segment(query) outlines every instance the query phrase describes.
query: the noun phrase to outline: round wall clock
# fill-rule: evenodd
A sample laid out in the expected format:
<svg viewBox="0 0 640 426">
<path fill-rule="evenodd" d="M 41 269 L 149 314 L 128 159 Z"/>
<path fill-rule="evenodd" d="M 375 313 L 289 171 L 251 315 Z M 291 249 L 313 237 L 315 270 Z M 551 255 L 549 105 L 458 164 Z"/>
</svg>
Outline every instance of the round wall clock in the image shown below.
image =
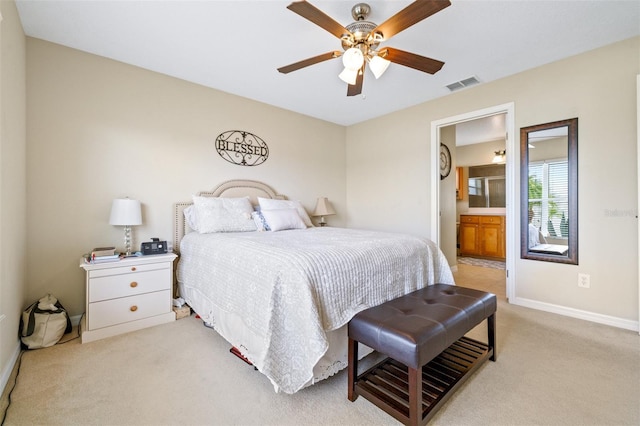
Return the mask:
<svg viewBox="0 0 640 426">
<path fill-rule="evenodd" d="M 450 173 L 452 165 L 451 162 L 451 156 L 450 152 L 448 148 L 445 144 L 441 143 L 440 146 L 440 174 L 441 180 L 447 177 Z"/>
</svg>

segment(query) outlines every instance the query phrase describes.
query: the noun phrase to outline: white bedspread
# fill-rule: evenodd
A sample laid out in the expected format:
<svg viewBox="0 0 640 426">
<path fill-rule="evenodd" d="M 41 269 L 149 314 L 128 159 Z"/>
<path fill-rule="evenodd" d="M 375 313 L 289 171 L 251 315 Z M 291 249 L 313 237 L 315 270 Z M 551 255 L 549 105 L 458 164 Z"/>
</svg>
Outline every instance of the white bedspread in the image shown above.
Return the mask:
<svg viewBox="0 0 640 426">
<path fill-rule="evenodd" d="M 327 333 L 344 325 L 358 312 L 433 283 L 454 283 L 451 271 L 443 254 L 431 241 L 407 235 L 324 227 L 290 231 L 200 234 L 193 232 L 184 237 L 181 244 L 181 258 L 177 270 L 179 283 L 191 294 L 206 295 L 214 306 L 213 311 L 230 314 L 240 320 L 248 333 L 254 337 L 250 348 L 243 347 L 245 354 L 261 372 L 270 379 L 276 389 L 293 394 L 313 378 L 313 367 L 328 349 Z M 242 344 L 237 336 L 229 336 L 228 327 L 215 328 L 234 345 Z M 208 318 L 215 326 L 215 318 Z"/>
</svg>

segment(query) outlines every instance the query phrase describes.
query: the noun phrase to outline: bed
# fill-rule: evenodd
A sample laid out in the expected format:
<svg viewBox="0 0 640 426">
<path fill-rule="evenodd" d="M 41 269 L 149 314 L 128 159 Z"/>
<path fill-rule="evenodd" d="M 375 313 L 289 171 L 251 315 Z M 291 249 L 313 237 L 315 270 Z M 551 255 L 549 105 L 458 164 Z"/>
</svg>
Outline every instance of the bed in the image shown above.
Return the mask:
<svg viewBox="0 0 640 426">
<path fill-rule="evenodd" d="M 176 273 L 180 295 L 192 309 L 269 379 L 277 392 L 294 393 L 307 386 L 329 377 L 347 366 L 347 347 L 346 324 L 357 312 L 434 283 L 454 284 L 453 278 L 446 259 L 434 243 L 429 240 L 408 235 L 339 228 L 309 226 L 309 218 L 300 218 L 305 225 L 268 231 L 220 232 L 203 231 L 202 222 L 191 230 L 192 210 L 198 210 L 202 219 L 203 203 L 230 203 L 247 197 L 252 207 L 263 206 L 261 213 L 269 217 L 269 223 L 278 225 L 280 214 L 290 217 L 305 215 L 297 211 L 302 205 L 277 193 L 269 186 L 261 182 L 246 180 L 226 181 L 213 190 L 197 193 L 192 202 L 175 203 L 174 211 L 175 227 L 174 248 L 180 255 Z M 362 357 L 370 352 L 363 348 Z M 273 210 L 263 207 L 278 206 Z"/>
</svg>

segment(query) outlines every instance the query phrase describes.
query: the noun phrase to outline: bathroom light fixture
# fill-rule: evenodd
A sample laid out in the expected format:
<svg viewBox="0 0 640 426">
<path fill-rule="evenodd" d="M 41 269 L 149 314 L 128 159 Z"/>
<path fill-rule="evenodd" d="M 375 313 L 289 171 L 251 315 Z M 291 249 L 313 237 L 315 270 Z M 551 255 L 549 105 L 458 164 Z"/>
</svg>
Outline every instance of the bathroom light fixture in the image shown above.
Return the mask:
<svg viewBox="0 0 640 426">
<path fill-rule="evenodd" d="M 504 163 L 506 160 L 506 150 L 498 150 L 500 151 L 495 151 L 495 155 L 492 161 L 492 163 Z"/>
</svg>

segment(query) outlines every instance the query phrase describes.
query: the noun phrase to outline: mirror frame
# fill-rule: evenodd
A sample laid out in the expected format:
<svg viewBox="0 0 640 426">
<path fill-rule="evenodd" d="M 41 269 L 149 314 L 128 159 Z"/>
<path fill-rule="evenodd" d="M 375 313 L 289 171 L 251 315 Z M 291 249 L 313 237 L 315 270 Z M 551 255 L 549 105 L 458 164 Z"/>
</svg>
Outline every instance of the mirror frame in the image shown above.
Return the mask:
<svg viewBox="0 0 640 426">
<path fill-rule="evenodd" d="M 526 127 L 520 128 L 520 164 L 521 232 L 521 258 L 526 259 L 578 265 L 578 118 L 564 120 Z M 528 245 L 529 203 L 529 172 L 528 168 L 529 160 L 529 133 L 567 126 L 568 132 L 567 138 L 568 148 L 567 158 L 568 164 L 568 219 L 569 223 L 568 236 L 568 251 L 566 255 L 547 254 L 529 251 Z"/>
</svg>

